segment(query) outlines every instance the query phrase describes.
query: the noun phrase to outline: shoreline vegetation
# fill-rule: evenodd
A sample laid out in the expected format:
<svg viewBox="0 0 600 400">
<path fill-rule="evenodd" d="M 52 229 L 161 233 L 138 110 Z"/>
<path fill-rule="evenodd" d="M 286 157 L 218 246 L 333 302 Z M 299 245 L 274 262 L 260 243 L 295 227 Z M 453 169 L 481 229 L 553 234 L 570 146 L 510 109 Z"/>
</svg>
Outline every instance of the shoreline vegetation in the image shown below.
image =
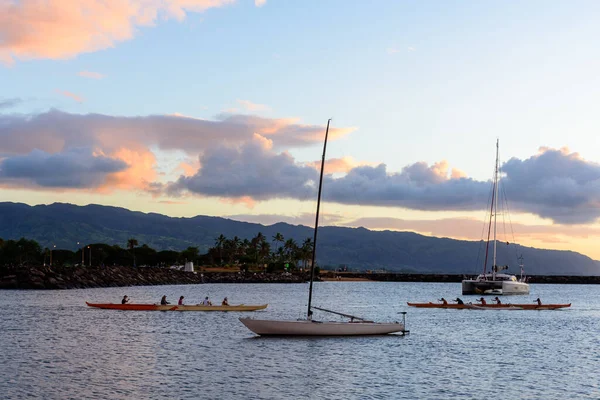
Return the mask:
<svg viewBox="0 0 600 400">
<path fill-rule="evenodd" d="M 157 251 L 144 244 L 140 246 L 135 238 L 128 239 L 125 248 L 101 243 L 89 244 L 77 243 L 78 251 L 41 247 L 36 241 L 23 238 L 19 240 L 0 240 L 0 289 L 65 289 L 157 285 L 214 283 L 301 283 L 309 281 L 310 257 L 312 250 L 312 241 L 308 237 L 300 247 L 292 238 L 287 240 L 278 232 L 272 239 L 273 247 L 268 239 L 259 232 L 254 238 L 241 240 L 238 236 L 229 239 L 222 235 L 215 239 L 215 245 L 205 254 L 200 254 L 198 247 L 189 247 L 181 252 L 169 250 Z M 440 274 L 373 272 L 342 272 L 317 268 L 315 270 L 316 281 L 334 281 L 425 282 L 450 282 L 459 283 L 467 276 L 460 274 Z M 533 275 L 528 277 L 529 283 L 600 284 L 600 276 L 579 276 Z M 194 272 L 182 270 L 190 261 L 196 266 Z"/>
</svg>

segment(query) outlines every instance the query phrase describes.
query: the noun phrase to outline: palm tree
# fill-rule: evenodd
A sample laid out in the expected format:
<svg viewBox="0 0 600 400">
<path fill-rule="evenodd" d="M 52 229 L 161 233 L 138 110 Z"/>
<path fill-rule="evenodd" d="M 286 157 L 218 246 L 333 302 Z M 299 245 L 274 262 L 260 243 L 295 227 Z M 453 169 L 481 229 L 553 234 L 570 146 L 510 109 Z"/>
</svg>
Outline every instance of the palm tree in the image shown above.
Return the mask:
<svg viewBox="0 0 600 400">
<path fill-rule="evenodd" d="M 259 243 L 258 257 L 259 263 L 263 263 L 264 261 L 270 253 L 270 243 L 267 242 L 263 236 L 263 240 Z"/>
<path fill-rule="evenodd" d="M 128 248 L 132 251 L 133 259 L 133 266 L 136 267 L 135 252 L 135 247 L 138 246 L 138 241 L 134 238 L 129 238 L 127 244 Z"/>
<path fill-rule="evenodd" d="M 222 253 L 223 246 L 227 239 L 226 238 L 222 233 L 218 238 L 215 239 L 215 244 L 219 251 L 220 263 L 221 266 L 223 264 L 223 260 Z"/>
<path fill-rule="evenodd" d="M 286 261 L 288 262 L 292 262 L 293 260 L 292 259 L 298 247 L 297 244 L 294 239 L 288 239 L 285 243 L 283 249 L 284 247 L 284 252 L 286 257 Z"/>
<path fill-rule="evenodd" d="M 303 243 L 302 247 L 301 248 L 301 257 L 303 261 L 304 268 L 307 268 L 308 260 L 310 260 L 312 256 L 313 248 L 313 243 L 311 238 L 306 238 Z"/>
<path fill-rule="evenodd" d="M 279 243 L 283 243 L 285 241 L 284 237 L 281 233 L 277 233 L 275 234 L 277 235 L 273 236 L 273 240 L 277 246 L 277 254 L 280 254 L 279 249 Z"/>
</svg>

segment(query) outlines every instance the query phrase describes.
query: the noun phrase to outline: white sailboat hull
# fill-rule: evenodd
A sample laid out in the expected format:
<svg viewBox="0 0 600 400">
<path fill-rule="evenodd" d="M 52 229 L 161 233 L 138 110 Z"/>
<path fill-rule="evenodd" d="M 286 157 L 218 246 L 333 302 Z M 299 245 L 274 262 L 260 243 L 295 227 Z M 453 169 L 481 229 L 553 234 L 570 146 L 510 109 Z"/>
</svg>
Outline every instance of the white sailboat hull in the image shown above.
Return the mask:
<svg viewBox="0 0 600 400">
<path fill-rule="evenodd" d="M 259 335 L 304 336 L 342 336 L 375 335 L 382 335 L 399 332 L 405 333 L 404 324 L 400 323 L 351 322 L 339 322 L 299 320 L 295 321 L 262 320 L 247 318 L 238 318 L 251 331 Z"/>
<path fill-rule="evenodd" d="M 462 280 L 462 295 L 479 294 L 495 294 L 510 295 L 529 294 L 530 290 L 528 283 L 516 281 L 499 281 L 476 279 L 470 280 Z"/>
</svg>

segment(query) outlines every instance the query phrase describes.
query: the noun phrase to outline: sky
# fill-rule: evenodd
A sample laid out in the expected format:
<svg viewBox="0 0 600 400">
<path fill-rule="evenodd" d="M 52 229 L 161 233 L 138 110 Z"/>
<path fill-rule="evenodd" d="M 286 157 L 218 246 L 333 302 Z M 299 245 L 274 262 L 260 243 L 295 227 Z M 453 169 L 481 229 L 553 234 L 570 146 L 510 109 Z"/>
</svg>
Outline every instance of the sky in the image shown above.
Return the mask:
<svg viewBox="0 0 600 400">
<path fill-rule="evenodd" d="M 332 118 L 325 168 L 322 213 L 322 224 L 408 231 L 467 240 L 483 239 L 498 139 L 501 170 L 501 196 L 509 207 L 498 214 L 500 239 L 535 247 L 576 251 L 600 260 L 600 144 L 598 140 L 600 95 L 600 1 L 449 1 L 113 0 L 0 0 L 0 201 L 46 204 L 57 202 L 108 205 L 175 216 L 210 215 L 266 224 L 278 222 L 313 225 L 325 125 Z"/>
</svg>

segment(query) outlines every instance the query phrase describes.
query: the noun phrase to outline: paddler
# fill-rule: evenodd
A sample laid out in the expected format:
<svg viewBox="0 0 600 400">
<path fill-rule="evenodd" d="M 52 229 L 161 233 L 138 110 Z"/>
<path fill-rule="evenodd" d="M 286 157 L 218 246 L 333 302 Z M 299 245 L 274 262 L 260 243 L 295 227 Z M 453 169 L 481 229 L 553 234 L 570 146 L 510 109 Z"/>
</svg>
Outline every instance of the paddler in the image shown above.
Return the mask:
<svg viewBox="0 0 600 400">
<path fill-rule="evenodd" d="M 166 305 L 171 304 L 167 301 L 166 296 L 165 294 L 163 297 L 162 295 L 161 301 L 161 305 Z"/>
<path fill-rule="evenodd" d="M 456 298 L 455 302 L 457 302 L 457 304 L 462 305 L 464 305 L 464 303 L 460 298 Z"/>
<path fill-rule="evenodd" d="M 229 306 L 228 300 L 226 296 L 222 302 L 222 306 Z"/>
<path fill-rule="evenodd" d="M 442 298 L 437 301 L 441 301 L 443 305 L 447 305 L 448 303 L 446 299 L 444 298 Z"/>
<path fill-rule="evenodd" d="M 183 305 L 184 297 L 185 296 L 180 296 L 178 303 L 178 305 Z"/>
<path fill-rule="evenodd" d="M 500 299 L 496 296 L 494 299 L 496 302 L 496 304 L 502 304 Z"/>
<path fill-rule="evenodd" d="M 487 304 L 486 300 L 482 297 L 476 301 L 480 302 L 482 305 L 486 305 Z"/>
<path fill-rule="evenodd" d="M 129 301 L 129 299 L 127 295 L 125 295 L 122 300 L 122 304 L 127 304 Z"/>
<path fill-rule="evenodd" d="M 540 299 L 541 298 L 537 298 L 534 302 L 537 302 L 537 305 L 540 306 L 542 305 L 542 303 Z"/>
</svg>

